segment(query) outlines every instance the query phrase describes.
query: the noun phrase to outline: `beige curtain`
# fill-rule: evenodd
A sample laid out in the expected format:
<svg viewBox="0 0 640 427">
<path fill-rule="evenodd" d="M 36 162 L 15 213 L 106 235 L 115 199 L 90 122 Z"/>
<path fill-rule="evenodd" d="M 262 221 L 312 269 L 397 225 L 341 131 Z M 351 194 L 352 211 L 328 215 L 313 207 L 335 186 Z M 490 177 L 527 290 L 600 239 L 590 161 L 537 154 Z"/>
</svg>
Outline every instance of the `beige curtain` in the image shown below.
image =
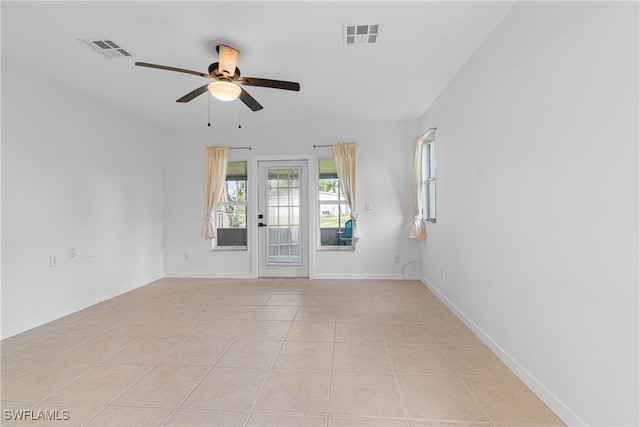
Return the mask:
<svg viewBox="0 0 640 427">
<path fill-rule="evenodd" d="M 213 225 L 211 221 L 211 216 L 216 206 L 220 200 L 226 177 L 227 164 L 228 158 L 228 147 L 212 147 L 207 147 L 206 156 L 206 211 L 204 228 L 202 234 L 205 239 L 212 239 L 216 237 Z"/>
<path fill-rule="evenodd" d="M 413 190 L 414 212 L 414 220 L 410 232 L 410 239 L 417 242 L 422 241 L 426 239 L 426 231 L 422 220 L 423 218 L 422 214 L 423 204 L 421 188 L 421 178 L 422 156 L 423 142 L 421 137 L 417 137 L 415 140 L 413 172 Z"/>
<path fill-rule="evenodd" d="M 352 240 L 354 243 L 359 241 L 361 237 L 357 221 L 358 215 L 355 210 L 356 206 L 356 179 L 357 155 L 358 145 L 355 143 L 340 143 L 333 145 L 333 149 L 337 173 L 340 186 L 344 194 L 351 211 L 352 227 Z"/>
</svg>

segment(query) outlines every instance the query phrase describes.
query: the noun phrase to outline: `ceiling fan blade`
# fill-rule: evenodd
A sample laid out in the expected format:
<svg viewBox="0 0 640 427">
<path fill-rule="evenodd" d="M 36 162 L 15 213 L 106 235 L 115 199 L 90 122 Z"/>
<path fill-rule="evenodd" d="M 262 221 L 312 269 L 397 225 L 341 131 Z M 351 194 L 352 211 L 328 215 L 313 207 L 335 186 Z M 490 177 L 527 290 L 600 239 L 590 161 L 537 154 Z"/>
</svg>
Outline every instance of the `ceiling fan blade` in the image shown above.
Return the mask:
<svg viewBox="0 0 640 427">
<path fill-rule="evenodd" d="M 222 44 L 217 46 L 217 50 L 219 54 L 219 65 L 218 69 L 224 76 L 233 79 L 237 65 L 239 55 L 239 51 L 228 46 Z"/>
<path fill-rule="evenodd" d="M 252 86 L 266 87 L 280 89 L 295 91 L 300 91 L 300 84 L 296 82 L 283 81 L 279 80 L 275 80 L 259 78 L 249 77 L 241 77 L 237 79 L 237 82 L 243 85 Z"/>
<path fill-rule="evenodd" d="M 186 73 L 196 75 L 207 78 L 214 78 L 209 74 L 207 74 L 195 71 L 179 68 L 160 65 L 148 63 L 140 62 L 135 62 L 135 65 L 140 66 L 159 69 L 178 72 Z"/>
<path fill-rule="evenodd" d="M 207 92 L 209 83 L 204 85 L 190 92 L 177 100 L 176 102 L 185 103 L 190 101 L 196 97 L 206 92 Z"/>
<path fill-rule="evenodd" d="M 244 90 L 245 89 L 240 88 L 241 92 L 239 96 L 239 99 L 253 111 L 257 111 L 263 109 L 263 106 Z"/>
</svg>

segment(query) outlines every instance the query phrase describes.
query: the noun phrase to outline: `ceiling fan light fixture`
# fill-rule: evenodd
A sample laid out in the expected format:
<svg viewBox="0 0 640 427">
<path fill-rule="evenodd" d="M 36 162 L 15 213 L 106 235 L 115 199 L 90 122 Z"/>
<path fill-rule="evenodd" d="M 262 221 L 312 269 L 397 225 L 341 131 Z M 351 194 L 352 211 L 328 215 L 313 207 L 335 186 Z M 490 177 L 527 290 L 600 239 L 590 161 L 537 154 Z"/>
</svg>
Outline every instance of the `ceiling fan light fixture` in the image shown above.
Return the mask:
<svg viewBox="0 0 640 427">
<path fill-rule="evenodd" d="M 231 82 L 223 81 L 216 81 L 208 85 L 208 90 L 214 98 L 223 101 L 231 101 L 237 99 L 241 93 L 241 88 L 237 85 Z"/>
</svg>

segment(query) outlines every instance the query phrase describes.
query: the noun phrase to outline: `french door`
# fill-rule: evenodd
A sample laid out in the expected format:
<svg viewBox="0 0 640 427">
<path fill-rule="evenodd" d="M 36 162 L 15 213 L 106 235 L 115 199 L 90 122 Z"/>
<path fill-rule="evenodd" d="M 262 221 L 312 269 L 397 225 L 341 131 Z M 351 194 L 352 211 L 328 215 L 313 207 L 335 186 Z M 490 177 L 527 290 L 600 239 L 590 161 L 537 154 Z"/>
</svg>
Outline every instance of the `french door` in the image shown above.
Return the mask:
<svg viewBox="0 0 640 427">
<path fill-rule="evenodd" d="M 308 248 L 308 229 L 307 160 L 287 160 L 285 161 L 258 161 L 259 186 L 258 207 L 258 239 L 259 277 L 309 277 Z"/>
</svg>

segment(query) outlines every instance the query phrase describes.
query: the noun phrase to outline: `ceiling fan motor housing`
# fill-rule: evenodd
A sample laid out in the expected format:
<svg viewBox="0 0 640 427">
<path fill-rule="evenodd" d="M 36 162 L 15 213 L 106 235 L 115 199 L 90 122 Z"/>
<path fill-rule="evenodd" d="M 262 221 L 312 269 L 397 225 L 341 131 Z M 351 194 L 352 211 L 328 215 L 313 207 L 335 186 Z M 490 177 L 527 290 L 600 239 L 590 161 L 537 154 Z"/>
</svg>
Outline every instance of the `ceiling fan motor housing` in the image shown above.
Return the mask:
<svg viewBox="0 0 640 427">
<path fill-rule="evenodd" d="M 239 69 L 237 66 L 234 73 L 232 77 L 227 70 L 219 70 L 219 62 L 215 62 L 210 64 L 208 70 L 209 74 L 213 76 L 216 80 L 231 81 L 235 81 L 239 78 L 241 74 Z"/>
</svg>

